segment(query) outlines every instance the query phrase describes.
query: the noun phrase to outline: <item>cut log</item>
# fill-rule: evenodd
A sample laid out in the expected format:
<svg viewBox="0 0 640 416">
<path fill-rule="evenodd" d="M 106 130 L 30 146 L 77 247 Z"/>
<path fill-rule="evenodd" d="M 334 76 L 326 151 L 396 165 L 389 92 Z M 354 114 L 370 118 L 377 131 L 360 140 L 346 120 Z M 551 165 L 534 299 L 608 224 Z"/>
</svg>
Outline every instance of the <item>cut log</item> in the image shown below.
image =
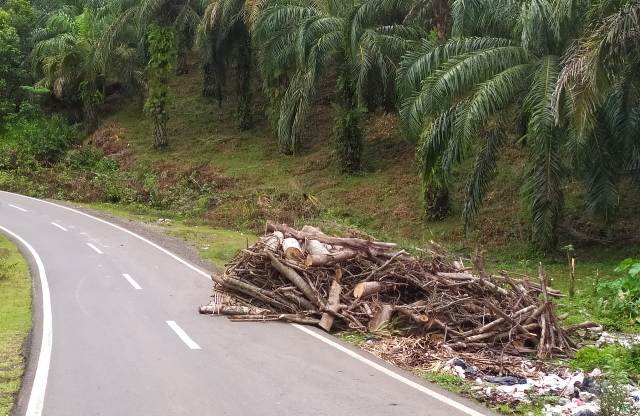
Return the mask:
<svg viewBox="0 0 640 416">
<path fill-rule="evenodd" d="M 305 247 L 306 252 L 312 255 L 326 255 L 330 254 L 329 250 L 328 249 L 324 244 L 317 240 L 306 240 Z"/>
<path fill-rule="evenodd" d="M 282 247 L 286 257 L 293 259 L 301 259 L 303 254 L 302 249 L 297 239 L 293 238 L 285 238 L 282 242 Z"/>
<path fill-rule="evenodd" d="M 320 307 L 324 307 L 323 302 L 321 302 L 318 295 L 311 287 L 296 271 L 280 262 L 272 253 L 268 252 L 267 253 L 271 261 L 272 266 L 298 288 L 310 302 Z"/>
<path fill-rule="evenodd" d="M 266 309 L 246 306 L 236 305 L 222 305 L 211 304 L 207 305 L 201 306 L 199 310 L 201 314 L 207 314 L 230 315 L 264 315 L 270 312 Z"/>
<path fill-rule="evenodd" d="M 265 245 L 265 247 L 274 252 L 278 251 L 284 239 L 284 235 L 279 231 L 277 231 L 265 237 L 262 237 L 262 240 Z"/>
<path fill-rule="evenodd" d="M 279 294 L 284 297 L 292 303 L 299 307 L 302 311 L 314 312 L 318 309 L 306 299 L 295 294 L 294 293 L 285 292 Z"/>
<path fill-rule="evenodd" d="M 336 268 L 335 276 L 330 289 L 326 310 L 323 314 L 319 323 L 319 326 L 323 329 L 328 332 L 330 331 L 334 321 L 334 314 L 338 313 L 340 308 L 340 296 L 342 288 L 340 284 L 342 277 L 342 269 Z"/>
<path fill-rule="evenodd" d="M 292 306 L 279 301 L 274 298 L 274 294 L 271 292 L 228 276 L 223 277 L 214 273 L 211 277 L 217 283 L 225 287 L 234 289 L 249 296 L 263 301 L 278 308 L 284 308 L 287 310 L 292 311 L 296 310 Z"/>
<path fill-rule="evenodd" d="M 315 255 L 311 254 L 306 257 L 305 262 L 305 267 L 320 266 L 329 266 L 340 263 L 347 260 L 351 259 L 357 256 L 359 254 L 357 252 L 349 249 L 344 249 L 334 254 L 324 254 Z"/>
<path fill-rule="evenodd" d="M 396 246 L 395 243 L 378 242 L 355 238 L 350 238 L 332 237 L 314 234 L 308 234 L 294 229 L 284 224 L 277 224 L 269 222 L 266 227 L 267 231 L 281 231 L 285 236 L 289 235 L 294 237 L 299 240 L 310 238 L 316 239 L 326 244 L 344 246 L 348 246 L 355 249 L 366 250 L 374 249 L 387 250 Z"/>
<path fill-rule="evenodd" d="M 364 281 L 366 282 L 361 282 L 356 285 L 353 290 L 354 296 L 357 299 L 363 298 L 382 291 L 390 286 L 381 282 L 375 281 Z"/>
<path fill-rule="evenodd" d="M 393 315 L 394 309 L 393 305 L 385 304 L 381 304 L 371 320 L 369 322 L 368 328 L 370 332 L 376 332 L 386 328 L 389 324 Z"/>
</svg>

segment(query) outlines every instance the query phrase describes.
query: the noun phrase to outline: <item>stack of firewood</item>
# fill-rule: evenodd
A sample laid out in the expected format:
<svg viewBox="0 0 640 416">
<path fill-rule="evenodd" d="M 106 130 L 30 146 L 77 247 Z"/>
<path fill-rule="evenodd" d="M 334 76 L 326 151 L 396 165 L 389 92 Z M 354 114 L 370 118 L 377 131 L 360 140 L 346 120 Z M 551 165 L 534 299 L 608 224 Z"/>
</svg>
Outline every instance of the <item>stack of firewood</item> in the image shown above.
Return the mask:
<svg viewBox="0 0 640 416">
<path fill-rule="evenodd" d="M 226 315 L 234 321 L 262 321 L 277 320 L 318 326 L 327 331 L 334 329 L 347 329 L 423 336 L 436 343 L 461 351 L 498 350 L 504 353 L 536 352 L 539 358 L 569 353 L 575 346 L 555 314 L 551 298 L 561 296 L 559 292 L 548 287 L 543 271 L 536 280 L 512 277 L 505 273 L 490 275 L 483 272 L 478 260 L 474 267 L 465 267 L 461 260 L 455 261 L 437 245 L 428 256 L 416 257 L 396 248 L 395 244 L 356 238 L 343 238 L 326 235 L 317 228 L 306 226 L 299 230 L 283 225 L 268 223 L 266 235 L 255 244 L 237 255 L 222 275 L 214 275 L 214 293 L 211 303 L 200 308 L 201 313 Z"/>
</svg>

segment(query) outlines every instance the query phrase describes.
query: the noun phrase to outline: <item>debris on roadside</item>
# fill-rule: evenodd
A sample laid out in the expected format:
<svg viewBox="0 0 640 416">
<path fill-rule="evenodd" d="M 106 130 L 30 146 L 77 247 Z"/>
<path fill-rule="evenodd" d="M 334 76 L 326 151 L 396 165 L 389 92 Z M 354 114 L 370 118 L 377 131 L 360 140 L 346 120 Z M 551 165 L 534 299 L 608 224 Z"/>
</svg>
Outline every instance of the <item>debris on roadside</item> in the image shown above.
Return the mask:
<svg viewBox="0 0 640 416">
<path fill-rule="evenodd" d="M 569 356 L 578 346 L 572 338 L 598 340 L 596 346 L 617 343 L 627 347 L 640 344 L 640 336 L 617 335 L 603 332 L 600 326 L 592 322 L 562 326 L 560 317 L 556 315 L 552 300 L 563 295 L 548 286 L 548 280 L 541 268 L 537 279 L 503 273 L 492 275 L 484 272 L 482 259 L 473 259 L 469 268 L 433 242 L 423 257 L 416 257 L 396 248 L 395 244 L 358 238 L 328 236 L 316 227 L 304 226 L 300 231 L 282 224 L 268 223 L 265 236 L 252 246 L 240 251 L 223 274 L 211 276 L 214 282 L 212 301 L 200 308 L 200 313 L 226 316 L 234 322 L 282 321 L 317 326 L 327 331 L 355 330 L 371 334 L 360 343 L 361 348 L 386 361 L 408 370 L 449 373 L 467 381 L 472 396 L 487 403 L 512 405 L 537 403 L 553 397 L 544 407 L 544 416 L 598 416 L 603 375 L 598 369 L 588 373 L 572 370 L 544 358 Z M 640 410 L 640 390 L 628 384 L 628 402 Z"/>
<path fill-rule="evenodd" d="M 544 272 L 538 280 L 516 278 L 507 274 L 489 275 L 484 272 L 481 259 L 476 260 L 473 268 L 467 267 L 434 244 L 426 258 L 414 257 L 390 243 L 355 238 L 328 236 L 315 227 L 305 226 L 300 231 L 284 225 L 268 223 L 266 234 L 254 245 L 240 252 L 231 262 L 223 274 L 214 276 L 214 295 L 211 303 L 200 308 L 201 313 L 225 315 L 235 321 L 284 321 L 318 326 L 327 331 L 334 329 L 353 329 L 374 332 L 393 330 L 396 334 L 416 336 L 423 340 L 422 351 L 444 346 L 455 351 L 492 351 L 503 356 L 534 352 L 540 358 L 567 354 L 576 347 L 569 336 L 569 332 L 588 327 L 590 323 L 563 328 L 554 310 L 552 298 L 561 296 L 560 292 L 548 287 Z"/>
<path fill-rule="evenodd" d="M 599 337 L 595 343 L 596 347 L 601 347 L 607 345 L 619 345 L 626 348 L 631 348 L 636 346 L 640 346 L 640 334 L 630 334 L 618 333 L 602 332 Z"/>
</svg>

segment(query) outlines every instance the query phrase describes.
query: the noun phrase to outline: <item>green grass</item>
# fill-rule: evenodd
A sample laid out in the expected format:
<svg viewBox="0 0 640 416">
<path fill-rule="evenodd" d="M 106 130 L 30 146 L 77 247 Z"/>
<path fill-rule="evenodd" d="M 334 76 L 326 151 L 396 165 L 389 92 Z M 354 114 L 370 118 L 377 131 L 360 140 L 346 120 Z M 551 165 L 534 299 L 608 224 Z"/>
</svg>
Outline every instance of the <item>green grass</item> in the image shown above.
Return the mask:
<svg viewBox="0 0 640 416">
<path fill-rule="evenodd" d="M 640 379 L 640 347 L 628 348 L 617 345 L 609 345 L 602 347 L 588 346 L 584 347 L 577 351 L 570 363 L 573 368 L 580 369 L 586 371 L 591 371 L 596 368 L 600 369 L 615 377 L 625 379 L 632 378 L 636 380 Z"/>
<path fill-rule="evenodd" d="M 473 386 L 471 382 L 456 375 L 446 373 L 436 372 L 427 372 L 422 375 L 424 379 L 428 381 L 438 385 L 446 390 L 459 394 L 468 395 L 470 391 L 470 387 Z"/>
<path fill-rule="evenodd" d="M 20 388 L 24 367 L 23 346 L 31 326 L 31 279 L 28 265 L 15 246 L 8 240 L 0 234 L 0 416 L 9 416 L 16 395 Z"/>
</svg>

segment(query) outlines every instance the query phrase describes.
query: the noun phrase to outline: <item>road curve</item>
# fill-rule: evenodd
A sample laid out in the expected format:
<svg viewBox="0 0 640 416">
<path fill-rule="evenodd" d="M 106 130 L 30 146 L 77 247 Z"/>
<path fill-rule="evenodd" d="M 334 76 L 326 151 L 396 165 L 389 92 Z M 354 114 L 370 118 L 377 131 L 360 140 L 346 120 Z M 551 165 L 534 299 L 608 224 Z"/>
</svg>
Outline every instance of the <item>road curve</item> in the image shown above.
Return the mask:
<svg viewBox="0 0 640 416">
<path fill-rule="evenodd" d="M 31 354 L 16 414 L 34 416 L 145 415 L 293 415 L 401 415 L 472 416 L 491 415 L 489 411 L 475 404 L 448 394 L 314 329 L 285 324 L 236 323 L 197 314 L 197 306 L 207 302 L 211 284 L 206 272 L 190 264 L 151 242 L 122 228 L 74 210 L 47 202 L 0 191 L 0 230 L 20 244 L 40 276 L 35 278 L 34 329 Z"/>
</svg>

